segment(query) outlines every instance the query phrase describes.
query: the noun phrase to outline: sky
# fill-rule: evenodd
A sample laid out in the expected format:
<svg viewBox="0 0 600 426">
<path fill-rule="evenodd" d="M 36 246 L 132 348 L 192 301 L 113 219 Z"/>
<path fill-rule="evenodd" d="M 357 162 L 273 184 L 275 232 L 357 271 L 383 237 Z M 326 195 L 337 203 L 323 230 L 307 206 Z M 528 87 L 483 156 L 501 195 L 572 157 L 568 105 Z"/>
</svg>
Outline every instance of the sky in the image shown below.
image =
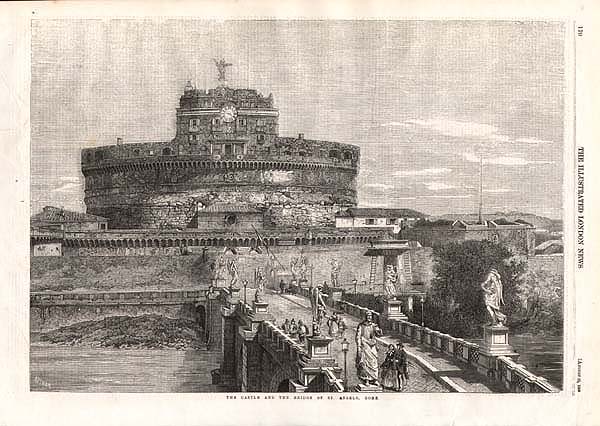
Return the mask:
<svg viewBox="0 0 600 426">
<path fill-rule="evenodd" d="M 279 135 L 291 137 L 304 132 L 306 139 L 322 139 L 354 144 L 362 147 L 358 191 L 359 205 L 415 209 L 428 214 L 473 213 L 479 208 L 480 160 L 482 164 L 483 212 L 518 211 L 561 218 L 564 135 L 564 25 L 549 22 L 461 21 L 293 21 L 105 20 L 33 20 L 31 100 L 31 205 L 33 213 L 50 204 L 84 212 L 80 149 L 112 144 L 121 136 L 125 142 L 166 141 L 175 136 L 175 109 L 188 79 L 201 89 L 217 86 L 217 73 L 212 58 L 224 58 L 234 65 L 227 70 L 230 87 L 254 88 L 266 95 L 272 93 L 279 112 Z"/>
</svg>

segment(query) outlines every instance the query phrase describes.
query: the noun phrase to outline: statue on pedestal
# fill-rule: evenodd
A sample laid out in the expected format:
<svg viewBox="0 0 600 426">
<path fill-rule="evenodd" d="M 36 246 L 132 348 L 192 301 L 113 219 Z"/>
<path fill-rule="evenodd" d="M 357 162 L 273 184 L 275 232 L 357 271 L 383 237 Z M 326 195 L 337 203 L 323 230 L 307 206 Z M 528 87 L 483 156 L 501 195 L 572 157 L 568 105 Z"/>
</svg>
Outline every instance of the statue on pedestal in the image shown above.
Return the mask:
<svg viewBox="0 0 600 426">
<path fill-rule="evenodd" d="M 331 262 L 331 283 L 332 287 L 339 287 L 339 277 L 340 267 L 339 263 L 336 259 L 332 259 Z"/>
<path fill-rule="evenodd" d="M 507 316 L 500 311 L 500 306 L 504 305 L 503 294 L 503 289 L 500 275 L 496 269 L 491 269 L 487 276 L 485 281 L 481 285 L 481 287 L 484 292 L 484 301 L 487 310 L 491 318 L 491 323 L 488 325 L 498 325 L 503 326 Z"/>
<path fill-rule="evenodd" d="M 395 299 L 397 290 L 395 286 L 398 280 L 398 274 L 396 269 L 392 264 L 387 264 L 385 274 L 385 294 L 387 299 Z"/>
<path fill-rule="evenodd" d="M 367 312 L 365 316 L 365 320 L 360 323 L 357 328 L 356 335 L 357 352 L 356 361 L 356 367 L 359 378 L 365 385 L 378 385 L 379 369 L 379 364 L 376 338 L 382 335 L 381 329 L 373 321 L 373 316 L 371 312 Z"/>
</svg>

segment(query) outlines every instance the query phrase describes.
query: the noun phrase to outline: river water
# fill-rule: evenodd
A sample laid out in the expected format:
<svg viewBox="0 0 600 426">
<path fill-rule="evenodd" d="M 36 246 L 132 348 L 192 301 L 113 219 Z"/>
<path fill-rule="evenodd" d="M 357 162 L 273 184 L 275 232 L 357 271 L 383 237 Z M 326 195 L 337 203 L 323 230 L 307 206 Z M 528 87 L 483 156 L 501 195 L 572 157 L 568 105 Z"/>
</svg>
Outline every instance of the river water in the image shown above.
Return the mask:
<svg viewBox="0 0 600 426">
<path fill-rule="evenodd" d="M 220 387 L 212 384 L 210 371 L 219 367 L 217 358 L 219 353 L 202 350 L 146 349 L 114 349 L 68 346 L 47 345 L 32 343 L 30 347 L 30 391 L 106 392 L 222 392 Z"/>
<path fill-rule="evenodd" d="M 525 332 L 524 334 L 509 335 L 509 343 L 519 354 L 518 363 L 524 365 L 528 371 L 536 375 L 544 377 L 553 385 L 562 390 L 563 370 L 563 340 L 562 336 L 552 336 L 552 337 L 533 335 Z M 475 339 L 468 339 L 469 341 L 480 344 L 483 341 Z"/>
</svg>

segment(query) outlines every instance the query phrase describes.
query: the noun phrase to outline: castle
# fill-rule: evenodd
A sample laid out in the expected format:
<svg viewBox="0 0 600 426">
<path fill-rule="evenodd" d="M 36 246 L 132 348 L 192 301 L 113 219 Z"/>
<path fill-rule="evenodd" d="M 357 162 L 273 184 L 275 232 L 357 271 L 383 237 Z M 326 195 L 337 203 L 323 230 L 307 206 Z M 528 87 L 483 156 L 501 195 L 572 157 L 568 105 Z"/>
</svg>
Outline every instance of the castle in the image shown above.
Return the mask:
<svg viewBox="0 0 600 426">
<path fill-rule="evenodd" d="M 196 89 L 188 82 L 180 99 L 176 114 L 177 131 L 175 136 L 170 142 L 125 144 L 120 140 L 114 145 L 82 150 L 81 162 L 85 183 L 85 202 L 88 213 L 107 218 L 111 229 L 187 228 L 240 231 L 254 228 L 297 228 L 334 226 L 336 212 L 356 205 L 356 178 L 359 171 L 360 151 L 357 146 L 333 142 L 306 139 L 302 133 L 295 137 L 280 137 L 278 131 L 278 113 L 271 94 L 266 97 L 252 89 L 233 89 L 226 85 L 225 68 L 230 64 L 218 62 L 219 86 L 208 90 Z"/>
</svg>

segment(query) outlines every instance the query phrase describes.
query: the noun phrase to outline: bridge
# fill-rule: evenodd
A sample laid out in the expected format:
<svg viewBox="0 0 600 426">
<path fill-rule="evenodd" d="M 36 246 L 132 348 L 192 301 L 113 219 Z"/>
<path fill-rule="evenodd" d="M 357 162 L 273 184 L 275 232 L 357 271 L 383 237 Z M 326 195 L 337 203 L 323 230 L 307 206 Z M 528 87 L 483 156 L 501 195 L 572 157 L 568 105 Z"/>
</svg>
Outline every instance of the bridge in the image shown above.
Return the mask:
<svg viewBox="0 0 600 426">
<path fill-rule="evenodd" d="M 541 393 L 558 391 L 546 379 L 533 375 L 512 356 L 492 356 L 478 345 L 401 319 L 388 318 L 368 309 L 340 300 L 334 300 L 332 308 L 343 313 L 348 327 L 345 336 L 329 335 L 325 328 L 319 335 L 310 335 L 303 344 L 288 335 L 279 327 L 285 318 L 301 320 L 307 324 L 312 323 L 312 313 L 306 295 L 279 294 L 269 289 L 260 302 L 247 303 L 239 298 L 239 290 L 222 288 L 210 290 L 187 289 L 169 290 L 86 292 L 35 292 L 30 295 L 32 330 L 52 329 L 72 323 L 115 315 L 138 315 L 146 313 L 155 313 L 171 317 L 184 317 L 197 321 L 205 332 L 206 341 L 221 359 L 220 380 L 226 389 L 245 392 L 343 392 L 347 390 L 356 390 L 359 383 L 354 364 L 356 350 L 354 335 L 359 322 L 370 311 L 384 330 L 384 335 L 377 339 L 381 364 L 387 345 L 402 341 L 410 362 L 407 392 L 514 392 Z M 341 350 L 344 336 L 350 345 L 346 354 Z"/>
</svg>

